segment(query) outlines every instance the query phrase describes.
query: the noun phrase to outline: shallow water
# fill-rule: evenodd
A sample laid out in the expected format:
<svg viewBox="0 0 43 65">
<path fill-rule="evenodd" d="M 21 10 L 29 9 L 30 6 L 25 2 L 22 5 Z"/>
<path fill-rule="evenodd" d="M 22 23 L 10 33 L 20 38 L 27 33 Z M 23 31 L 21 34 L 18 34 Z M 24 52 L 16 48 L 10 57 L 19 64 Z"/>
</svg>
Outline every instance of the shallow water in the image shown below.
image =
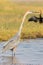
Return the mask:
<svg viewBox="0 0 43 65">
<path fill-rule="evenodd" d="M 20 44 L 18 46 L 15 53 L 15 56 L 13 56 L 13 58 L 12 58 L 12 52 L 10 50 L 5 53 L 2 54 L 1 52 L 3 45 L 5 42 L 0 42 L 0 65 L 43 65 L 43 39 L 30 39 L 30 40 L 25 40 L 20 42 Z M 13 59 L 13 60 L 12 60 Z"/>
</svg>

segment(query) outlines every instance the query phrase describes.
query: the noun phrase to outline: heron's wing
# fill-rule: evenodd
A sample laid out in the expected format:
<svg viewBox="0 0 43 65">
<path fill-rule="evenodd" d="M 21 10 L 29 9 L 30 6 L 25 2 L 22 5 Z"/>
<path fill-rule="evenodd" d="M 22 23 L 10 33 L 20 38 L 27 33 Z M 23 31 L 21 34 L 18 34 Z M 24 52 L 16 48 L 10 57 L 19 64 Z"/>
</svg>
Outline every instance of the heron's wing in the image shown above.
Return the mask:
<svg viewBox="0 0 43 65">
<path fill-rule="evenodd" d="M 18 32 L 15 36 L 8 41 L 6 43 L 3 48 L 3 52 L 4 52 L 15 47 L 17 44 L 18 46 L 17 42 L 19 41 L 19 37 Z"/>
</svg>

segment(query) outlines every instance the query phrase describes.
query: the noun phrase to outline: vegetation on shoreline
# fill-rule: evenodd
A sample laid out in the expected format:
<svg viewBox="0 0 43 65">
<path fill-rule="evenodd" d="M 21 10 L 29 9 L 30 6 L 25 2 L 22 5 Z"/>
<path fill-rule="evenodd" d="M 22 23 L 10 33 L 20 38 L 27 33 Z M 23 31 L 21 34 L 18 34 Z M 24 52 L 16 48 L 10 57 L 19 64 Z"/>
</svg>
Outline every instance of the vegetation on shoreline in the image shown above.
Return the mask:
<svg viewBox="0 0 43 65">
<path fill-rule="evenodd" d="M 15 3 L 15 2 L 2 1 L 4 2 L 0 1 L 0 41 L 5 41 L 9 39 L 12 37 L 18 32 L 19 28 L 22 21 L 23 16 L 25 14 L 25 12 L 29 10 L 29 11 L 40 11 L 41 10 L 43 14 L 43 3 L 40 5 L 40 3 L 35 3 L 36 4 L 28 3 L 28 4 L 27 3 Z M 22 33 L 21 33 L 21 39 L 23 39 L 25 38 L 28 39 L 28 38 L 43 38 L 43 24 L 35 23 L 33 22 L 32 24 L 31 22 L 28 22 L 28 19 L 30 16 L 37 15 L 38 16 L 38 14 L 31 14 L 31 15 L 29 15 L 26 17 L 26 20 L 25 20 L 24 26 L 23 26 Z M 40 5 L 40 6 L 39 5 Z"/>
</svg>

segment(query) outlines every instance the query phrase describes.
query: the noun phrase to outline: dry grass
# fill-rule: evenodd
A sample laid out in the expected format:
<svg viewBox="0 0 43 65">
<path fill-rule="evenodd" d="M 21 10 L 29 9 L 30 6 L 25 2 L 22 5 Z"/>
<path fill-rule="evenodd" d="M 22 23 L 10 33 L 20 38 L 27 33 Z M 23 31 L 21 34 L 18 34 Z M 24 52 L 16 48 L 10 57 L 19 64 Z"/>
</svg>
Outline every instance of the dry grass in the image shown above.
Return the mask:
<svg viewBox="0 0 43 65">
<path fill-rule="evenodd" d="M 41 10 L 43 14 L 43 2 L 42 4 L 38 3 L 33 4 L 31 3 L 17 3 L 9 2 L 5 0 L 4 1 L 0 1 L 0 40 L 8 40 L 9 39 L 18 32 L 20 25 L 22 21 L 23 15 L 24 15 L 26 11 L 30 10 L 35 11 L 40 11 Z M 33 15 L 28 15 L 25 21 L 24 25 L 21 35 L 22 40 L 24 38 L 32 38 L 43 37 L 43 24 L 36 23 L 32 22 L 34 23 L 28 22 L 28 20 L 29 16 L 33 16 L 34 14 L 31 14 Z M 35 15 L 39 16 L 38 15 L 38 14 L 35 14 Z"/>
</svg>

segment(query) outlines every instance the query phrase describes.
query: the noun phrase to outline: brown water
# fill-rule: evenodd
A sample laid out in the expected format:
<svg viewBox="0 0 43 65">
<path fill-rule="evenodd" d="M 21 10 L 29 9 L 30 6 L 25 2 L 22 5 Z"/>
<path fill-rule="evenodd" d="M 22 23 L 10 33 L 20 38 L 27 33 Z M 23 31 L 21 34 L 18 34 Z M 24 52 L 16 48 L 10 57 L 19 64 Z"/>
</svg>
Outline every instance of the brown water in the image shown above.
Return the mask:
<svg viewBox="0 0 43 65">
<path fill-rule="evenodd" d="M 3 53 L 2 55 L 1 50 L 3 46 L 3 43 L 6 43 L 4 42 L 0 42 L 1 43 L 0 46 L 0 65 L 43 65 L 43 39 L 32 39 L 28 40 L 25 40 L 21 42 L 20 41 L 20 46 L 19 44 L 16 50 L 15 54 L 16 55 L 12 57 L 12 53 L 9 49 L 6 53 Z"/>
</svg>

